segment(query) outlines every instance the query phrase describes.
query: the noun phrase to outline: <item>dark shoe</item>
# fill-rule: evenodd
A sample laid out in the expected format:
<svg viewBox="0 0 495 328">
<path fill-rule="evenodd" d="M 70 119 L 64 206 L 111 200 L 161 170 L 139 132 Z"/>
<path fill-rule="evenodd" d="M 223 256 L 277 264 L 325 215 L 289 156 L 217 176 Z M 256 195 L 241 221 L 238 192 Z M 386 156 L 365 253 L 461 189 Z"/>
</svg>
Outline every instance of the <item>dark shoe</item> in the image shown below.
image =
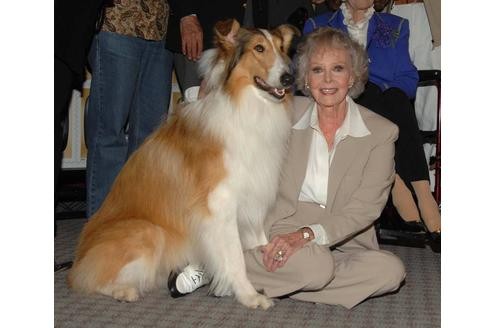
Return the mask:
<svg viewBox="0 0 495 328">
<path fill-rule="evenodd" d="M 71 268 L 73 264 L 72 260 L 67 262 L 65 262 L 57 264 L 56 261 L 54 267 L 54 272 L 57 272 L 66 270 Z"/>
<path fill-rule="evenodd" d="M 179 292 L 176 287 L 176 282 L 178 274 L 177 272 L 173 271 L 172 271 L 169 276 L 168 281 L 168 288 L 172 297 L 175 298 L 181 297 L 186 295 Z"/>
<path fill-rule="evenodd" d="M 397 215 L 394 219 L 382 220 L 377 224 L 377 235 L 379 243 L 383 244 L 393 245 L 422 248 L 425 248 L 426 238 L 426 234 L 422 224 L 419 222 L 408 222 L 401 219 Z"/>
<path fill-rule="evenodd" d="M 428 242 L 427 242 L 434 253 L 441 253 L 441 233 L 439 232 L 428 232 L 427 230 L 427 236 Z"/>
<path fill-rule="evenodd" d="M 423 225 L 418 221 L 410 221 L 398 220 L 397 229 L 398 230 L 406 232 L 417 233 L 422 233 L 425 231 Z"/>
<path fill-rule="evenodd" d="M 168 286 L 170 294 L 173 298 L 178 298 L 184 296 L 209 283 L 211 279 L 202 269 L 196 266 L 188 265 L 183 271 L 178 273 L 173 271 L 170 275 L 168 279 Z"/>
<path fill-rule="evenodd" d="M 432 232 L 429 231 L 423 219 L 421 217 L 421 222 L 427 235 L 427 243 L 430 247 L 434 253 L 441 253 L 441 233 L 440 231 Z"/>
<path fill-rule="evenodd" d="M 381 223 L 381 228 L 410 233 L 424 233 L 425 231 L 424 225 L 419 221 L 405 221 L 399 217 L 395 219 L 396 220 Z"/>
</svg>

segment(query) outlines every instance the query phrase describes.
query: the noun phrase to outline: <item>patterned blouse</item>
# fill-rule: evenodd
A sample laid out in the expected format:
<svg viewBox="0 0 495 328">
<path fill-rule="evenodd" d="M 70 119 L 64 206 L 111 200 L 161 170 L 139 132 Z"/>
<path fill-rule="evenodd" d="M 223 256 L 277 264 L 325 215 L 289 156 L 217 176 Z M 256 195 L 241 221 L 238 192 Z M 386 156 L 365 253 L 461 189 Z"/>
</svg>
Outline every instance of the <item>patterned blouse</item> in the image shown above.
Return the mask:
<svg viewBox="0 0 495 328">
<path fill-rule="evenodd" d="M 137 37 L 148 40 L 163 40 L 166 34 L 169 12 L 168 0 L 113 0 L 114 6 L 107 7 L 105 13 L 105 17 L 102 28 L 103 31 L 112 32 L 124 35 Z"/>
</svg>

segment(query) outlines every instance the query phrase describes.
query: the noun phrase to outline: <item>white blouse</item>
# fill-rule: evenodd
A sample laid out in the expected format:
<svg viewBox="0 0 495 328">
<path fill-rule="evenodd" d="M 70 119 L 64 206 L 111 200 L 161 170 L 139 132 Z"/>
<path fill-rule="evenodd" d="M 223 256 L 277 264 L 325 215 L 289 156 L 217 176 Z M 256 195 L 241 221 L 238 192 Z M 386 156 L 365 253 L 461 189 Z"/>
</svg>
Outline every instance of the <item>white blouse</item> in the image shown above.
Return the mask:
<svg viewBox="0 0 495 328">
<path fill-rule="evenodd" d="M 347 7 L 345 3 L 342 3 L 340 7 L 344 17 L 343 23 L 347 26 L 348 32 L 351 38 L 357 42 L 365 48 L 367 43 L 367 33 L 368 29 L 369 21 L 375 11 L 372 5 L 366 12 L 363 19 L 359 22 L 354 22 L 352 15 Z"/>
<path fill-rule="evenodd" d="M 361 137 L 371 134 L 365 125 L 358 108 L 354 101 L 347 95 L 347 111 L 346 116 L 341 126 L 337 129 L 334 140 L 333 146 L 330 150 L 319 125 L 317 108 L 315 103 L 312 109 L 308 110 L 293 127 L 293 129 L 304 129 L 311 127 L 313 132 L 305 178 L 299 196 L 299 201 L 311 202 L 319 204 L 322 209 L 326 207 L 328 183 L 331 183 L 330 169 L 338 144 L 348 136 L 357 137 Z M 313 224 L 309 226 L 313 231 L 315 236 L 314 241 L 318 244 L 329 244 L 327 235 L 323 227 L 319 224 Z"/>
</svg>

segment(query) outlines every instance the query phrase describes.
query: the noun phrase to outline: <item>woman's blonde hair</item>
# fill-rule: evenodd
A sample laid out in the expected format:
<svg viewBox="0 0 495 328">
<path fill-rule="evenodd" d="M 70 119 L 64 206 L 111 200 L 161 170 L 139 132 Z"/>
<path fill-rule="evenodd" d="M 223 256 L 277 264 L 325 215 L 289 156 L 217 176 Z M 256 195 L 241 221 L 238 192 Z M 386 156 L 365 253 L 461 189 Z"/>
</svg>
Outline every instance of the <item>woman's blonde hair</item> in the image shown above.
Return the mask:
<svg viewBox="0 0 495 328">
<path fill-rule="evenodd" d="M 350 54 L 352 67 L 351 68 L 354 80 L 354 84 L 349 90 L 349 96 L 356 98 L 361 94 L 368 79 L 368 57 L 365 51 L 361 45 L 351 39 L 345 32 L 329 27 L 321 27 L 306 35 L 302 42 L 298 44 L 295 63 L 297 68 L 297 73 L 296 82 L 298 89 L 302 91 L 305 95 L 310 95 L 306 87 L 307 77 L 309 69 L 309 63 L 311 56 L 318 50 L 324 48 L 334 48 L 347 50 Z"/>
</svg>

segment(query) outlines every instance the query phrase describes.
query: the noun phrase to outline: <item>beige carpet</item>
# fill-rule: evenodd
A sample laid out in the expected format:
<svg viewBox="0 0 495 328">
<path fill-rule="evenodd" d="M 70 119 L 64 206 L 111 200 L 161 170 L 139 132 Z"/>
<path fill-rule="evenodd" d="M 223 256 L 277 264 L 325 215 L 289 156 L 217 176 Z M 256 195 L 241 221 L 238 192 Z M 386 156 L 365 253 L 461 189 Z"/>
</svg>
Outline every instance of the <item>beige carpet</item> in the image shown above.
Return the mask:
<svg viewBox="0 0 495 328">
<path fill-rule="evenodd" d="M 267 311 L 246 309 L 230 297 L 218 298 L 207 295 L 207 288 L 203 288 L 188 296 L 178 299 L 171 298 L 166 290 L 158 290 L 148 294 L 135 303 L 120 303 L 108 297 L 79 295 L 68 289 L 65 283 L 67 271 L 59 272 L 54 274 L 55 295 L 54 308 L 55 327 L 192 327 L 316 327 L 360 327 L 364 328 L 383 327 L 397 328 L 404 327 L 440 327 L 440 254 L 433 253 L 429 248 L 423 249 L 392 246 L 383 246 L 382 248 L 392 251 L 404 261 L 408 275 L 404 286 L 395 294 L 368 300 L 349 311 L 342 307 L 300 302 L 289 299 L 277 300 L 275 306 Z M 85 220 L 80 219 L 58 221 L 58 232 L 55 241 L 55 261 L 60 262 L 72 260 L 77 239 Z"/>
</svg>

